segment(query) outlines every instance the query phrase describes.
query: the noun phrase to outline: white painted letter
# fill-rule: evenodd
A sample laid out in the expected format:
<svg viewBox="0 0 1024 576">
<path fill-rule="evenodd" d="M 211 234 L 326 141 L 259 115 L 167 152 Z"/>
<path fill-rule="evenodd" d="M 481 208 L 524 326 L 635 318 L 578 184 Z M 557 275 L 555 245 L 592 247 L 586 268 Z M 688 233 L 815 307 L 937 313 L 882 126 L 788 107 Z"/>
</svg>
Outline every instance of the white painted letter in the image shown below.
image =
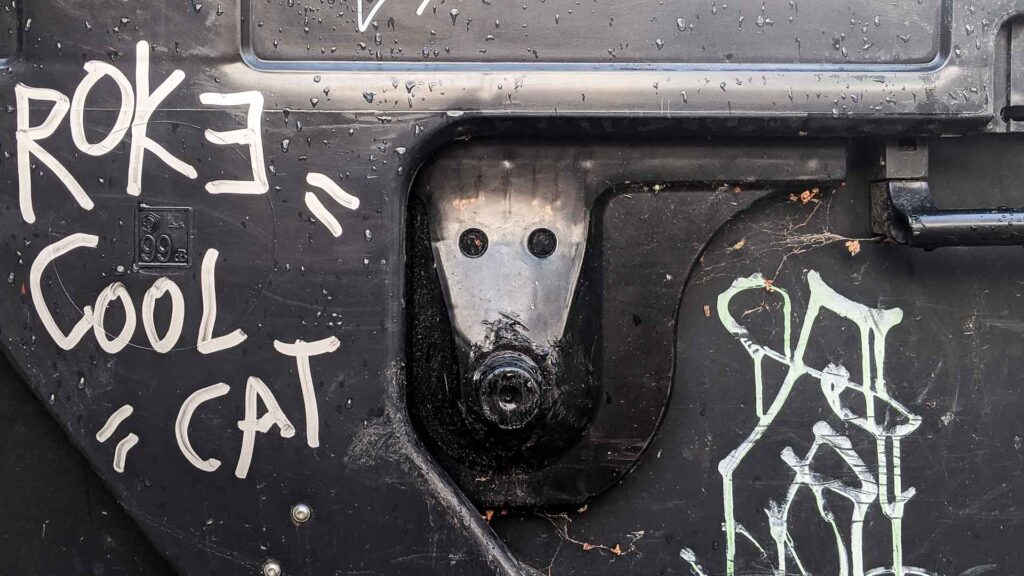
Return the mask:
<svg viewBox="0 0 1024 576">
<path fill-rule="evenodd" d="M 88 155 L 101 156 L 111 151 L 124 137 L 130 126 L 135 103 L 134 95 L 130 82 L 124 74 L 112 65 L 99 61 L 90 61 L 83 65 L 88 74 L 80 83 L 74 94 L 71 105 L 71 114 L 70 121 L 73 140 L 78 149 Z M 84 116 L 87 97 L 92 88 L 104 76 L 109 76 L 117 85 L 121 94 L 121 101 L 119 113 L 111 130 L 103 140 L 95 144 L 90 143 L 85 135 Z"/>
<path fill-rule="evenodd" d="M 187 398 L 180 409 L 175 422 L 175 432 L 177 443 L 181 452 L 191 464 L 202 471 L 213 472 L 220 466 L 221 462 L 215 458 L 203 459 L 197 454 L 191 445 L 188 434 L 189 425 L 194 412 L 203 402 L 225 395 L 230 391 L 230 387 L 222 382 L 199 390 Z"/>
<path fill-rule="evenodd" d="M 54 134 L 70 107 L 67 97 L 55 90 L 30 87 L 20 83 L 15 88 L 17 111 L 17 123 L 16 138 L 17 146 L 20 208 L 24 222 L 31 224 L 36 221 L 32 203 L 31 176 L 31 159 L 33 155 L 49 168 L 68 189 L 80 206 L 87 210 L 91 210 L 94 204 L 79 184 L 66 168 L 37 142 Z M 44 121 L 37 126 L 30 126 L 30 104 L 31 100 L 37 100 L 53 102 L 54 106 Z"/>
<path fill-rule="evenodd" d="M 361 200 L 347 192 L 322 173 L 308 173 L 306 178 L 307 184 L 318 187 L 324 191 L 336 202 L 342 206 L 351 210 L 357 210 Z M 305 204 L 313 214 L 328 230 L 334 237 L 340 237 L 342 233 L 342 228 L 338 220 L 331 214 L 320 200 L 312 192 L 308 191 L 304 195 Z"/>
<path fill-rule="evenodd" d="M 182 292 L 175 282 L 166 277 L 160 277 L 146 292 L 142 306 L 142 318 L 145 331 L 153 350 L 161 353 L 165 353 L 171 350 L 177 342 L 181 334 L 184 320 L 184 300 Z M 162 338 L 158 335 L 155 325 L 155 311 L 156 301 L 168 292 L 171 296 L 171 319 L 166 333 Z"/>
<path fill-rule="evenodd" d="M 298 340 L 291 344 L 275 340 L 274 346 L 277 351 L 283 354 L 296 357 L 297 365 L 305 412 L 307 445 L 313 449 L 319 446 L 319 422 L 318 409 L 314 392 L 309 358 L 313 356 L 333 352 L 340 346 L 340 341 L 334 336 L 312 342 L 306 342 Z"/>
<path fill-rule="evenodd" d="M 233 347 L 239 344 L 247 338 L 245 332 L 238 328 L 230 333 L 214 338 L 213 334 L 217 313 L 215 274 L 216 261 L 219 255 L 217 249 L 208 249 L 204 256 L 201 268 L 201 288 L 203 304 L 203 309 L 197 346 L 198 351 L 203 354 L 209 354 Z"/>
<path fill-rule="evenodd" d="M 129 195 L 140 196 L 144 155 L 147 150 L 153 153 L 173 169 L 191 179 L 195 179 L 197 175 L 196 169 L 173 156 L 159 144 L 148 138 L 147 133 L 148 122 L 152 114 L 160 104 L 180 83 L 186 76 L 181 70 L 174 70 L 158 88 L 151 93 L 149 89 L 149 43 L 141 40 L 137 45 L 136 78 L 137 103 L 135 116 L 132 126 L 132 139 L 130 151 L 127 191 Z"/>
<path fill-rule="evenodd" d="M 41 277 L 47 265 L 58 257 L 79 247 L 86 247 L 95 248 L 98 243 L 98 237 L 94 235 L 76 233 L 52 244 L 44 248 L 36 258 L 31 266 L 29 284 L 33 305 L 40 320 L 53 340 L 64 350 L 70 350 L 76 346 L 83 336 L 90 329 L 93 314 L 90 306 L 85 306 L 83 310 L 83 317 L 78 321 L 69 334 L 65 335 L 57 326 L 44 300 L 41 289 Z"/>
<path fill-rule="evenodd" d="M 295 428 L 282 411 L 274 395 L 261 379 L 254 377 L 248 377 L 245 402 L 245 418 L 237 423 L 243 434 L 242 446 L 235 472 L 236 477 L 243 479 L 247 476 L 253 454 L 256 432 L 267 433 L 273 425 L 277 425 L 281 438 L 292 438 L 295 434 Z M 258 407 L 258 400 L 262 400 L 268 411 L 263 416 L 257 417 Z"/>
<path fill-rule="evenodd" d="M 97 296 L 92 320 L 94 333 L 98 343 L 103 350 L 111 354 L 117 353 L 127 346 L 136 327 L 137 320 L 133 302 L 123 283 L 117 282 L 109 285 Z M 121 332 L 112 340 L 108 339 L 105 330 L 104 323 L 106 308 L 115 298 L 120 299 L 125 313 L 125 320 Z"/>
<path fill-rule="evenodd" d="M 200 95 L 200 102 L 207 105 L 229 106 L 248 105 L 246 128 L 223 132 L 206 129 L 205 134 L 207 140 L 214 144 L 223 145 L 243 144 L 248 146 L 253 180 L 220 180 L 208 182 L 204 187 L 210 194 L 265 194 L 270 188 L 265 166 L 261 132 L 261 118 L 264 100 L 262 94 L 256 90 L 237 93 L 226 94 L 214 93 L 204 93 Z"/>
</svg>

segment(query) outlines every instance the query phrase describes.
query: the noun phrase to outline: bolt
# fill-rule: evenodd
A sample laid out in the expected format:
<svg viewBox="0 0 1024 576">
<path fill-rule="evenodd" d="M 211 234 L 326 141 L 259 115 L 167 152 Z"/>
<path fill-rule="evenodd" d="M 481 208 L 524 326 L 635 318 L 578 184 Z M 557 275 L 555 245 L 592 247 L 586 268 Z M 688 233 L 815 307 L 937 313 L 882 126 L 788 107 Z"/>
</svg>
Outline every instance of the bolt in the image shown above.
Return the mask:
<svg viewBox="0 0 1024 576">
<path fill-rule="evenodd" d="M 490 355 L 481 362 L 474 375 L 480 409 L 486 419 L 500 428 L 507 430 L 521 429 L 531 423 L 540 411 L 541 395 L 541 379 L 539 369 L 532 359 L 522 353 L 510 351 L 501 351 Z"/>
<path fill-rule="evenodd" d="M 291 510 L 291 517 L 294 522 L 299 523 L 305 523 L 311 518 L 312 512 L 311 508 L 307 505 L 303 503 L 300 503 L 293 506 Z"/>
<path fill-rule="evenodd" d="M 466 257 L 475 258 L 482 256 L 486 251 L 488 247 L 488 239 L 486 234 L 481 230 L 474 228 L 466 229 L 460 236 L 459 241 L 459 246 L 461 251 Z"/>
<path fill-rule="evenodd" d="M 277 561 L 273 560 L 267 560 L 264 564 L 262 568 L 262 572 L 264 576 L 282 576 L 282 570 L 280 565 Z"/>
<path fill-rule="evenodd" d="M 557 238 L 553 232 L 545 228 L 539 228 L 530 233 L 527 244 L 529 250 L 532 255 L 538 258 L 546 258 L 554 253 L 557 246 Z"/>
</svg>

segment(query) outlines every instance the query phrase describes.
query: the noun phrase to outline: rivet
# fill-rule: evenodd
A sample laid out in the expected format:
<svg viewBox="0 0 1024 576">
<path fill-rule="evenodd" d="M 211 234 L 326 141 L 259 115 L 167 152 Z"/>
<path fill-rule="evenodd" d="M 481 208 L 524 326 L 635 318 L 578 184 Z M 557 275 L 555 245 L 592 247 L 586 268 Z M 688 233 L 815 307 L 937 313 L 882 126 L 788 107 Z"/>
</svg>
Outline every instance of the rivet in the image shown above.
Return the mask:
<svg viewBox="0 0 1024 576">
<path fill-rule="evenodd" d="M 303 503 L 300 503 L 293 506 L 291 510 L 291 517 L 294 522 L 299 523 L 305 523 L 311 518 L 312 512 L 311 508 L 307 505 Z"/>
<path fill-rule="evenodd" d="M 280 565 L 277 561 L 273 560 L 267 560 L 264 564 L 262 570 L 263 576 L 282 576 L 282 570 Z"/>
</svg>

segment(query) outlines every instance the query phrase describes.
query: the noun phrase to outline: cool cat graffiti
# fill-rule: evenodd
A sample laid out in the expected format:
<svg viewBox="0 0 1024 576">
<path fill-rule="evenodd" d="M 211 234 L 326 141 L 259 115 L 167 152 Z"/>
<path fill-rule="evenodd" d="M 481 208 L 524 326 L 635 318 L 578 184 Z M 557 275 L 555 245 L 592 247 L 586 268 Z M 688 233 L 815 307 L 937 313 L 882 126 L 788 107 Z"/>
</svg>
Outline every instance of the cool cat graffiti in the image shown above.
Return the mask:
<svg viewBox="0 0 1024 576">
<path fill-rule="evenodd" d="M 182 70 L 173 70 L 155 90 L 150 90 L 149 44 L 143 40 L 137 44 L 134 86 L 120 69 L 99 60 L 84 63 L 85 75 L 70 98 L 55 89 L 16 85 L 18 185 L 20 214 L 25 223 L 34 224 L 32 173 L 34 159 L 46 167 L 61 181 L 81 208 L 92 211 L 94 203 L 70 171 L 43 146 L 68 116 L 75 148 L 96 158 L 112 151 L 131 132 L 126 193 L 136 197 L 142 193 L 143 164 L 148 151 L 168 167 L 192 180 L 197 178 L 196 168 L 177 158 L 146 134 L 151 115 L 186 77 Z M 81 232 L 73 233 L 43 248 L 30 267 L 29 292 L 37 316 L 52 340 L 64 350 L 74 349 L 91 330 L 99 347 L 108 354 L 121 353 L 136 332 L 140 315 L 144 334 L 154 354 L 172 354 L 182 337 L 186 303 L 181 288 L 168 276 L 157 278 L 144 294 L 137 315 L 135 301 L 122 282 L 112 282 L 98 294 L 92 306 L 83 306 L 82 316 L 67 333 L 59 327 L 42 293 L 42 275 L 56 260 L 76 250 L 97 248 L 99 236 Z M 269 190 L 261 133 L 264 96 L 256 90 L 236 93 L 202 93 L 198 101 L 207 106 L 246 107 L 246 128 L 226 131 L 205 130 L 205 138 L 214 145 L 242 145 L 248 148 L 252 180 L 215 180 L 204 183 L 209 194 L 261 195 Z M 235 476 L 246 478 L 254 449 L 256 432 L 267 433 L 276 425 L 282 437 L 291 438 L 296 430 L 280 407 L 272 391 L 254 375 L 246 381 L 244 420 L 237 422 L 243 436 Z M 310 363 L 311 357 L 335 352 L 341 344 L 334 336 L 314 341 L 274 341 L 274 348 L 280 354 L 295 359 L 304 406 L 306 444 L 312 448 L 319 446 L 319 418 Z M 214 335 L 217 316 L 216 281 L 217 249 L 209 248 L 203 255 L 200 274 L 202 315 L 195 346 L 199 353 L 209 355 L 241 345 L 248 337 L 242 329 L 222 330 L 219 336 Z M 219 459 L 201 457 L 189 441 L 189 424 L 194 413 L 205 403 L 229 393 L 230 386 L 221 382 L 194 392 L 182 404 L 173 425 L 177 443 L 186 460 L 201 471 L 214 472 L 220 465 Z M 115 83 L 121 95 L 115 123 L 100 141 L 90 142 L 85 133 L 86 98 L 97 83 L 106 78 Z M 360 200 L 344 191 L 325 174 L 308 173 L 306 183 L 321 190 L 343 207 L 356 211 Z M 306 206 L 334 238 L 342 235 L 341 225 L 312 192 L 305 192 Z M 134 409 L 126 404 L 113 413 L 97 434 L 97 441 L 104 442 Z M 107 308 L 116 302 L 123 307 L 123 324 L 116 336 L 110 336 L 105 323 Z M 120 442 L 115 450 L 114 469 L 123 473 L 126 454 L 139 440 L 133 433 Z M 32 125 L 29 112 L 34 102 L 53 103 L 43 122 Z M 157 327 L 156 302 L 168 296 L 171 310 L 166 327 Z"/>
</svg>

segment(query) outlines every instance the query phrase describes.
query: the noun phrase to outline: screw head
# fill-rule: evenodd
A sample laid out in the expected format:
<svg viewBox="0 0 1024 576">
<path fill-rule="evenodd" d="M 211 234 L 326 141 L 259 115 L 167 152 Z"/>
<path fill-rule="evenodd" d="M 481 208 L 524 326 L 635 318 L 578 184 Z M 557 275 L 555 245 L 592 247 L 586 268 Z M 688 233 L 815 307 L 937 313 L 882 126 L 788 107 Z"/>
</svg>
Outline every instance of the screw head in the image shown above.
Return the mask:
<svg viewBox="0 0 1024 576">
<path fill-rule="evenodd" d="M 305 523 L 311 518 L 312 512 L 311 508 L 307 505 L 303 503 L 300 503 L 293 506 L 291 510 L 291 517 L 294 522 L 299 523 Z"/>
<path fill-rule="evenodd" d="M 280 565 L 277 561 L 273 560 L 267 560 L 264 564 L 262 568 L 262 572 L 263 576 L 282 576 L 282 570 Z"/>
<path fill-rule="evenodd" d="M 461 233 L 459 240 L 459 247 L 461 251 L 466 257 L 473 258 L 477 258 L 483 255 L 486 251 L 488 247 L 488 237 L 482 230 L 475 228 L 470 228 Z"/>
<path fill-rule="evenodd" d="M 557 239 L 555 235 L 551 230 L 544 228 L 539 228 L 530 233 L 527 244 L 529 250 L 532 255 L 538 258 L 547 258 L 555 252 L 557 245 Z"/>
</svg>

